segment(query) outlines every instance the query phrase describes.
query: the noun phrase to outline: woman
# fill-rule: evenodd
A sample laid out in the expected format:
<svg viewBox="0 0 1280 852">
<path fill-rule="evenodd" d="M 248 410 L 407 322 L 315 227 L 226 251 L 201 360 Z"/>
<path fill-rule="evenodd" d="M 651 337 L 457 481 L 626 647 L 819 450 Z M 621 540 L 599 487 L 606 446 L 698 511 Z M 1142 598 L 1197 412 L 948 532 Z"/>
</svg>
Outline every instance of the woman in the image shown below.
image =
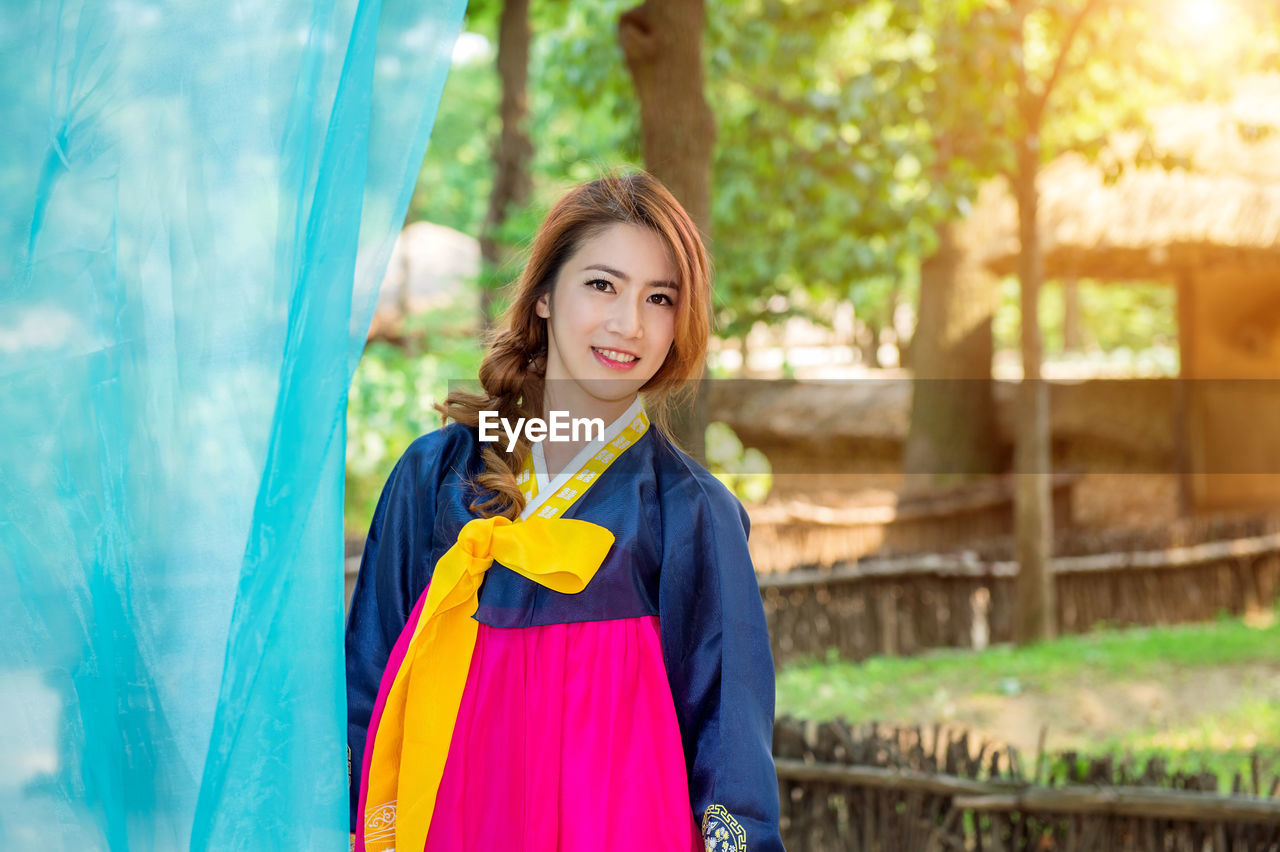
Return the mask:
<svg viewBox="0 0 1280 852">
<path fill-rule="evenodd" d="M 695 226 L 671 194 L 649 175 L 609 176 L 575 188 L 550 211 L 533 242 L 530 258 L 479 372 L 483 394 L 451 393 L 441 411 L 455 422 L 416 440 L 396 464 L 375 511 L 346 628 L 353 829 L 357 849 L 480 850 L 779 850 L 777 781 L 771 755 L 774 679 L 763 610 L 747 547 L 748 516 L 730 491 L 671 443 L 663 428 L 665 404 L 702 373 L 708 332 L 710 262 Z M 523 431 L 511 446 L 512 425 L 557 411 L 607 424 L 596 440 L 534 441 Z M 480 441 L 483 413 L 496 412 L 508 425 L 497 442 Z"/>
</svg>

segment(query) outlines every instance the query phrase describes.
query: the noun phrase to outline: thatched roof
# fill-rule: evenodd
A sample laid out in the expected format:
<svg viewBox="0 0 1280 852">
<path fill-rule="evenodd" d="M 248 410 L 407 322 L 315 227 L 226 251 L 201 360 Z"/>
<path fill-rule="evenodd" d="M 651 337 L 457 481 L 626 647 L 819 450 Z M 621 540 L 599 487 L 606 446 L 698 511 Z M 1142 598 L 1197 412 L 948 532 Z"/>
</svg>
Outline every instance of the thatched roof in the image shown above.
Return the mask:
<svg viewBox="0 0 1280 852">
<path fill-rule="evenodd" d="M 448 227 L 427 222 L 415 222 L 405 227 L 398 236 L 381 287 L 368 339 L 398 339 L 404 317 L 464 304 L 478 320 L 479 296 L 475 283 L 480 267 L 479 243 L 476 239 Z"/>
<path fill-rule="evenodd" d="M 1050 278 L 1089 277 L 1104 279 L 1170 279 L 1178 270 L 1201 270 L 1213 267 L 1263 271 L 1280 270 L 1280 76 L 1272 75 L 1245 80 L 1227 104 L 1186 104 L 1151 111 L 1155 151 L 1185 160 L 1189 168 L 1128 168 L 1114 185 L 1105 184 L 1102 168 L 1075 155 L 1065 156 L 1043 169 L 1040 176 L 1040 230 L 1046 273 Z M 984 189 L 973 217 L 978 251 L 987 266 L 999 274 L 1015 273 L 1019 249 L 1016 204 L 1005 186 L 993 184 Z M 1113 156 L 1128 157 L 1138 146 L 1135 137 L 1117 136 L 1109 146 Z"/>
</svg>

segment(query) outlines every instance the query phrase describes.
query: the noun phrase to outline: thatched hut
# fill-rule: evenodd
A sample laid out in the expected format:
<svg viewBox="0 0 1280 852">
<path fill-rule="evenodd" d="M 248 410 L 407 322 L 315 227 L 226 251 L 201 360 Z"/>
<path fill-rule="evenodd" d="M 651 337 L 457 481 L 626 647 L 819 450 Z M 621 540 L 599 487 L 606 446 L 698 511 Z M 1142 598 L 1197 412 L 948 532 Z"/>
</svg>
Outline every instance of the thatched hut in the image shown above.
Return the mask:
<svg viewBox="0 0 1280 852">
<path fill-rule="evenodd" d="M 1187 502 L 1196 509 L 1216 510 L 1280 505 L 1280 362 L 1280 75 L 1246 79 L 1228 103 L 1179 105 L 1152 112 L 1153 149 L 1180 166 L 1125 168 L 1113 183 L 1106 180 L 1107 160 L 1095 166 L 1073 155 L 1046 166 L 1039 179 L 1041 240 L 1047 279 L 1164 282 L 1177 288 L 1181 378 L 1180 432 L 1183 436 L 1180 466 L 1187 474 Z M 974 213 L 982 243 L 976 247 L 988 268 L 1001 276 L 1015 272 L 1018 250 L 1015 203 L 1006 191 L 993 186 L 986 189 Z M 1132 154 L 1137 142 L 1120 136 L 1109 147 L 1117 162 Z"/>
</svg>

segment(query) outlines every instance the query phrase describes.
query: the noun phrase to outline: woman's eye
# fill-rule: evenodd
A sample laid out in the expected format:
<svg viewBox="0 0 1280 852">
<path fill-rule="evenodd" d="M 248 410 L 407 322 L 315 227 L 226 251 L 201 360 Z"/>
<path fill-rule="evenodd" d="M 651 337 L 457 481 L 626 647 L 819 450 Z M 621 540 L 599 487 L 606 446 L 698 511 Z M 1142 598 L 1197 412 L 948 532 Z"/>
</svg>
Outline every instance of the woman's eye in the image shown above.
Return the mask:
<svg viewBox="0 0 1280 852">
<path fill-rule="evenodd" d="M 611 282 L 601 279 L 595 279 L 587 282 L 587 285 L 600 292 L 607 292 L 612 286 Z"/>
<path fill-rule="evenodd" d="M 653 303 L 668 306 L 674 306 L 674 302 L 670 297 L 663 293 L 655 293 L 650 296 L 650 300 L 659 300 Z"/>
</svg>

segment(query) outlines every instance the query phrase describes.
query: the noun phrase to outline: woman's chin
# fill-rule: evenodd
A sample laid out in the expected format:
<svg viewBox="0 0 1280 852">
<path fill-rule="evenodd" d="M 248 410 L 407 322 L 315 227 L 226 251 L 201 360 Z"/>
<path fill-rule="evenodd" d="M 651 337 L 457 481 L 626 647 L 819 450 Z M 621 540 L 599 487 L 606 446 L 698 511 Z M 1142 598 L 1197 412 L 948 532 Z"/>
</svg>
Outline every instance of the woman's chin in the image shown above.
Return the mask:
<svg viewBox="0 0 1280 852">
<path fill-rule="evenodd" d="M 597 399 L 608 402 L 616 402 L 631 399 L 648 378 L 646 377 L 631 377 L 625 378 L 605 378 L 593 379 L 579 383 L 586 392 Z"/>
</svg>

